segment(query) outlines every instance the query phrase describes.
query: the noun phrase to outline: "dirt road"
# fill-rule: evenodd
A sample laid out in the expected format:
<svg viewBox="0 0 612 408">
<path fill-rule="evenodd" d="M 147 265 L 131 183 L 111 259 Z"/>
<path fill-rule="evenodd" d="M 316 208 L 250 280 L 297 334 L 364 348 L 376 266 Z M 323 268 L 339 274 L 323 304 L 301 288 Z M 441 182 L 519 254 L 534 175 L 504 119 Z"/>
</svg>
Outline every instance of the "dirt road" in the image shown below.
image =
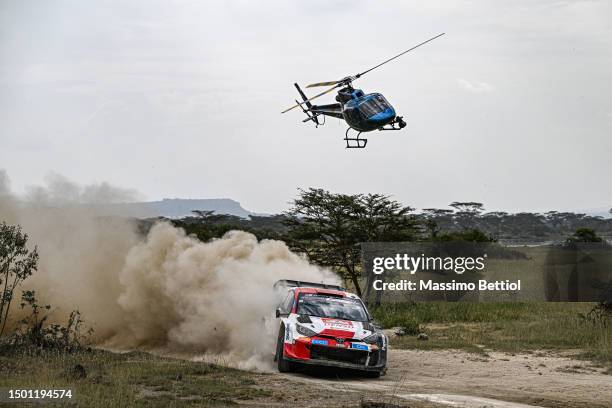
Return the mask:
<svg viewBox="0 0 612 408">
<path fill-rule="evenodd" d="M 388 375 L 375 380 L 339 373 L 329 374 L 307 371 L 289 374 L 274 373 L 260 377 L 262 385 L 278 387 L 288 390 L 295 389 L 309 394 L 304 406 L 321 404 L 320 399 L 337 402 L 339 397 L 346 402 L 364 399 L 392 403 L 401 406 L 432 406 L 512 408 L 540 407 L 612 407 L 612 376 L 604 374 L 601 368 L 595 367 L 589 363 L 550 353 L 537 353 L 516 355 L 497 352 L 486 352 L 475 354 L 451 350 L 429 351 L 407 350 L 390 350 Z M 296 396 L 295 402 L 303 399 Z"/>
</svg>

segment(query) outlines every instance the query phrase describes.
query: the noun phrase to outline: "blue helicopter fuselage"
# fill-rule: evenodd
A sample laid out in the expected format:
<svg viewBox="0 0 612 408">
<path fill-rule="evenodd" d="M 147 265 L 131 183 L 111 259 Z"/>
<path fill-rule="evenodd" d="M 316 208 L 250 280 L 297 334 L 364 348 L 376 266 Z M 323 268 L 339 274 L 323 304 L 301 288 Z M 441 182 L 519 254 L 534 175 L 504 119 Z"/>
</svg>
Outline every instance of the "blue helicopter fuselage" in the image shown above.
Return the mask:
<svg viewBox="0 0 612 408">
<path fill-rule="evenodd" d="M 396 113 L 394 109 L 387 101 L 382 94 L 378 93 L 365 94 L 361 89 L 352 89 L 342 95 L 342 114 L 346 122 L 354 129 L 361 132 L 366 132 L 378 129 L 391 122 L 395 119 Z"/>
</svg>

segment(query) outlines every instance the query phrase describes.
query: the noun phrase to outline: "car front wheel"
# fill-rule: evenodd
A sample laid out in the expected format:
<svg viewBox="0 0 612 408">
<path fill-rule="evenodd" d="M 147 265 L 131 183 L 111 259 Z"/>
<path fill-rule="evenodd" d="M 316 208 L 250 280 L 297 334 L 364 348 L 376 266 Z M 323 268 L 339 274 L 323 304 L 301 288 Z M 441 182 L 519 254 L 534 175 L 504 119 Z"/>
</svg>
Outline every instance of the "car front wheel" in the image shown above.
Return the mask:
<svg viewBox="0 0 612 408">
<path fill-rule="evenodd" d="M 279 373 L 280 372 L 289 372 L 292 370 L 292 366 L 291 362 L 286 360 L 284 357 L 284 344 L 285 330 L 284 325 L 281 325 L 278 336 L 277 343 L 275 360 L 276 360 Z"/>
</svg>

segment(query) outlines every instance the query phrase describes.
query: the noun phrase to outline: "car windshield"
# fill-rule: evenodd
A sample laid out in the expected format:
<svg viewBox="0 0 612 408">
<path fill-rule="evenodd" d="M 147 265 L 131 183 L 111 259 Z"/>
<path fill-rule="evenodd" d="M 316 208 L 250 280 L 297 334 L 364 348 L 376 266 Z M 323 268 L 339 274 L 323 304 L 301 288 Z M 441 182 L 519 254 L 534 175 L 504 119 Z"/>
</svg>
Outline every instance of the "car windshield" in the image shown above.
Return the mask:
<svg viewBox="0 0 612 408">
<path fill-rule="evenodd" d="M 385 98 L 381 95 L 376 95 L 373 97 L 369 98 L 360 104 L 358 109 L 362 112 L 363 115 L 367 118 L 371 117 L 383 111 L 389 107 L 389 105 Z"/>
<path fill-rule="evenodd" d="M 298 301 L 297 313 L 318 317 L 325 317 L 364 322 L 369 319 L 363 305 L 359 300 L 352 298 L 346 298 L 322 295 L 318 294 L 302 294 Z"/>
</svg>

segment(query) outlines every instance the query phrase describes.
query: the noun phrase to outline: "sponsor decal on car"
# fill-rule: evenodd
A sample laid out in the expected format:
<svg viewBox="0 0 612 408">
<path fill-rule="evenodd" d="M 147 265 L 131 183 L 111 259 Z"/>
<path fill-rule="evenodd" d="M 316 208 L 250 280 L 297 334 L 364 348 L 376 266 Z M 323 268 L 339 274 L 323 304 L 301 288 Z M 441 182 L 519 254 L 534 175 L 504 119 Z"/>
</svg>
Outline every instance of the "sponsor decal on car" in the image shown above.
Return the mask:
<svg viewBox="0 0 612 408">
<path fill-rule="evenodd" d="M 324 318 L 320 319 L 322 320 L 326 327 L 328 327 L 334 329 L 353 329 L 353 324 L 351 321 L 334 319 L 330 318 Z"/>
<path fill-rule="evenodd" d="M 310 342 L 314 345 L 323 345 L 327 346 L 328 344 L 328 340 L 314 339 Z"/>
<path fill-rule="evenodd" d="M 359 350 L 363 350 L 368 351 L 369 349 L 369 347 L 365 344 L 355 343 L 351 343 L 351 348 Z"/>
</svg>

